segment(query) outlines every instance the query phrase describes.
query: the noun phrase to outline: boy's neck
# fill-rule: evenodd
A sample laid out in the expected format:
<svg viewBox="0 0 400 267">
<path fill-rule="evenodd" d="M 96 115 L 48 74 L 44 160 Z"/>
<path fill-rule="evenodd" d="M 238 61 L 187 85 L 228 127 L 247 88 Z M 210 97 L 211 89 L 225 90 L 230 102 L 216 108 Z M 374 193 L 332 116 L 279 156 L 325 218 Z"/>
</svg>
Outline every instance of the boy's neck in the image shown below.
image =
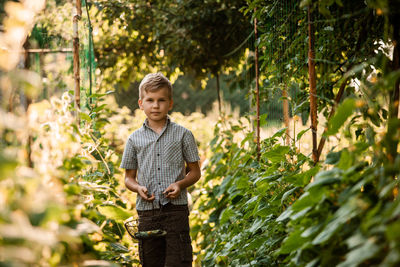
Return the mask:
<svg viewBox="0 0 400 267">
<path fill-rule="evenodd" d="M 148 126 L 159 135 L 165 126 L 167 121 L 167 117 L 166 117 L 162 120 L 158 121 L 154 121 L 147 119 L 148 123 Z"/>
</svg>

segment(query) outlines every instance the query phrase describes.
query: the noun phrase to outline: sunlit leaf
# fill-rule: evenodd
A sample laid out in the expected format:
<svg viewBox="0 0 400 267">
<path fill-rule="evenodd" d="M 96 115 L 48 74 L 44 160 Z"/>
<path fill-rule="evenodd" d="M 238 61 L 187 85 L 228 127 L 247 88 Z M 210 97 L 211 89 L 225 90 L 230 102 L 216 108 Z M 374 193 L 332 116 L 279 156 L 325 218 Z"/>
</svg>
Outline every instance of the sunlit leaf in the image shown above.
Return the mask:
<svg viewBox="0 0 400 267">
<path fill-rule="evenodd" d="M 118 221 L 123 221 L 127 219 L 132 216 L 132 213 L 119 207 L 111 205 L 104 205 L 106 206 L 101 206 L 97 207 L 97 208 L 101 214 L 110 219 L 112 219 Z"/>
<path fill-rule="evenodd" d="M 348 118 L 352 115 L 355 108 L 355 103 L 356 103 L 355 99 L 351 98 L 348 98 L 344 100 L 342 104 L 340 104 L 335 113 L 333 117 L 329 120 L 328 125 L 328 130 L 325 135 L 332 135 L 336 134 Z"/>
</svg>

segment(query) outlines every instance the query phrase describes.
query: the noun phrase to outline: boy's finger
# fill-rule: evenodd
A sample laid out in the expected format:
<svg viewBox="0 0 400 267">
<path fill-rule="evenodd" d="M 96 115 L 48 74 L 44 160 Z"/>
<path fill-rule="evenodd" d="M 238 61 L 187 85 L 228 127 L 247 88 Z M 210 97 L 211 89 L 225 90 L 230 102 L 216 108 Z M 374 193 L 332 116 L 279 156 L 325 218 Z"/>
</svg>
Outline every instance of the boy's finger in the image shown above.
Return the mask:
<svg viewBox="0 0 400 267">
<path fill-rule="evenodd" d="M 167 198 L 176 198 L 177 196 L 175 191 L 170 191 L 167 196 Z"/>
<path fill-rule="evenodd" d="M 150 197 L 148 194 L 144 194 L 146 195 L 141 195 L 144 200 L 149 201 L 153 201 L 155 199 L 155 195 L 153 193 Z"/>
<path fill-rule="evenodd" d="M 167 195 L 171 192 L 173 192 L 173 190 L 168 188 L 163 192 L 163 194 L 167 194 Z"/>
</svg>

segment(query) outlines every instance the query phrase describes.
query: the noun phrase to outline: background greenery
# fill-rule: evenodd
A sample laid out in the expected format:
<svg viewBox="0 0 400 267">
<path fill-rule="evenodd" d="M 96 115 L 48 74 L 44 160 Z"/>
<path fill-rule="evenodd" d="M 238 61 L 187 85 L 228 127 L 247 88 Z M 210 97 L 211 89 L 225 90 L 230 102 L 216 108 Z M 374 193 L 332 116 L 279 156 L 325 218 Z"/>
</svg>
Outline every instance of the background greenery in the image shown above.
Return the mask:
<svg viewBox="0 0 400 267">
<path fill-rule="evenodd" d="M 398 112 L 399 84 L 400 2 L 392 0 L 354 1 L 223 1 L 219 0 L 195 1 L 83 1 L 84 11 L 79 27 L 81 46 L 82 108 L 79 124 L 74 117 L 72 62 L 71 53 L 32 53 L 25 58 L 12 51 L 24 48 L 57 49 L 71 47 L 73 2 L 68 1 L 0 1 L 2 25 L 0 60 L 1 113 L 0 128 L 0 264 L 6 266 L 127 266 L 138 264 L 137 243 L 124 231 L 123 222 L 134 215 L 135 195 L 125 189 L 122 174 L 118 167 L 125 140 L 143 121 L 144 115 L 135 109 L 136 86 L 146 72 L 162 71 L 174 82 L 176 109 L 172 119 L 193 131 L 199 143 L 204 178 L 191 190 L 193 202 L 191 220 L 196 266 L 396 266 L 400 263 L 398 182 L 400 161 L 398 150 L 400 127 Z M 315 55 L 319 117 L 318 137 L 324 135 L 328 143 L 318 163 L 311 162 L 310 132 L 306 125 L 309 108 L 308 64 L 308 7 L 311 12 L 315 34 Z M 257 160 L 254 136 L 254 45 L 260 48 L 260 85 L 263 131 L 260 160 Z M 288 133 L 278 122 L 278 129 L 268 126 L 281 119 L 282 103 L 281 91 L 288 89 L 291 120 Z M 224 100 L 231 103 L 231 108 L 240 107 L 240 117 L 225 106 L 221 114 L 210 104 L 216 100 L 216 77 L 220 79 Z M 346 91 L 337 105 L 333 99 L 343 85 Z M 96 55 L 93 70 L 89 74 L 90 50 Z M 253 18 L 258 20 L 259 38 L 254 39 Z M 93 32 L 94 48 L 89 45 L 91 24 Z M 94 77 L 90 94 L 90 74 Z M 333 116 L 328 115 L 334 106 L 336 110 Z"/>
</svg>

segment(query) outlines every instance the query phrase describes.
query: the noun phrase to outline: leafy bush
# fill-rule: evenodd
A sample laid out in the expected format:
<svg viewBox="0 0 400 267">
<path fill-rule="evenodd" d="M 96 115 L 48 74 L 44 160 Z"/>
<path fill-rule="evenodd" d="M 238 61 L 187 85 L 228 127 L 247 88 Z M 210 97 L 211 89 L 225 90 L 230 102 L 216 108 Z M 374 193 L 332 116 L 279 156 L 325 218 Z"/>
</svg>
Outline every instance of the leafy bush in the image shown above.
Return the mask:
<svg viewBox="0 0 400 267">
<path fill-rule="evenodd" d="M 205 253 L 202 257 L 202 261 L 205 266 L 216 265 L 220 266 L 275 265 L 279 258 L 272 253 L 278 249 L 285 235 L 285 224 L 281 222 L 276 222 L 276 218 L 292 203 L 302 191 L 302 187 L 307 184 L 312 175 L 318 169 L 312 168 L 305 172 L 300 172 L 302 168 L 309 165 L 309 159 L 302 154 L 296 154 L 296 148 L 282 145 L 279 140 L 284 137 L 285 129 L 264 140 L 262 148 L 262 158 L 259 163 L 256 159 L 255 146 L 252 133 L 242 123 L 231 125 L 221 122 L 215 129 L 215 139 L 211 142 L 213 153 L 206 171 L 203 189 L 199 190 L 199 196 L 195 206 L 202 214 L 192 231 L 199 246 Z M 248 132 L 239 144 L 234 139 L 234 135 L 243 131 Z"/>
<path fill-rule="evenodd" d="M 361 266 L 368 265 L 395 266 L 400 263 L 400 255 L 398 234 L 399 218 L 398 177 L 400 170 L 399 157 L 393 162 L 389 161 L 385 146 L 390 133 L 386 132 L 387 122 L 382 118 L 374 124 L 370 122 L 373 112 L 361 115 L 366 106 L 366 101 L 349 99 L 343 102 L 329 122 L 328 135 L 337 134 L 344 125 L 342 133 L 350 144 L 345 148 L 331 151 L 324 162 L 314 166 L 308 157 L 297 152 L 295 147 L 283 146 L 284 128 L 262 142 L 261 159 L 257 162 L 253 133 L 236 124 L 224 124 L 220 122 L 215 129 L 215 137 L 212 143 L 213 154 L 206 172 L 203 191 L 199 191 L 199 197 L 195 205 L 201 214 L 193 233 L 199 243 L 201 263 L 205 266 Z M 249 133 L 240 142 L 234 141 L 234 135 L 245 130 Z"/>
</svg>

